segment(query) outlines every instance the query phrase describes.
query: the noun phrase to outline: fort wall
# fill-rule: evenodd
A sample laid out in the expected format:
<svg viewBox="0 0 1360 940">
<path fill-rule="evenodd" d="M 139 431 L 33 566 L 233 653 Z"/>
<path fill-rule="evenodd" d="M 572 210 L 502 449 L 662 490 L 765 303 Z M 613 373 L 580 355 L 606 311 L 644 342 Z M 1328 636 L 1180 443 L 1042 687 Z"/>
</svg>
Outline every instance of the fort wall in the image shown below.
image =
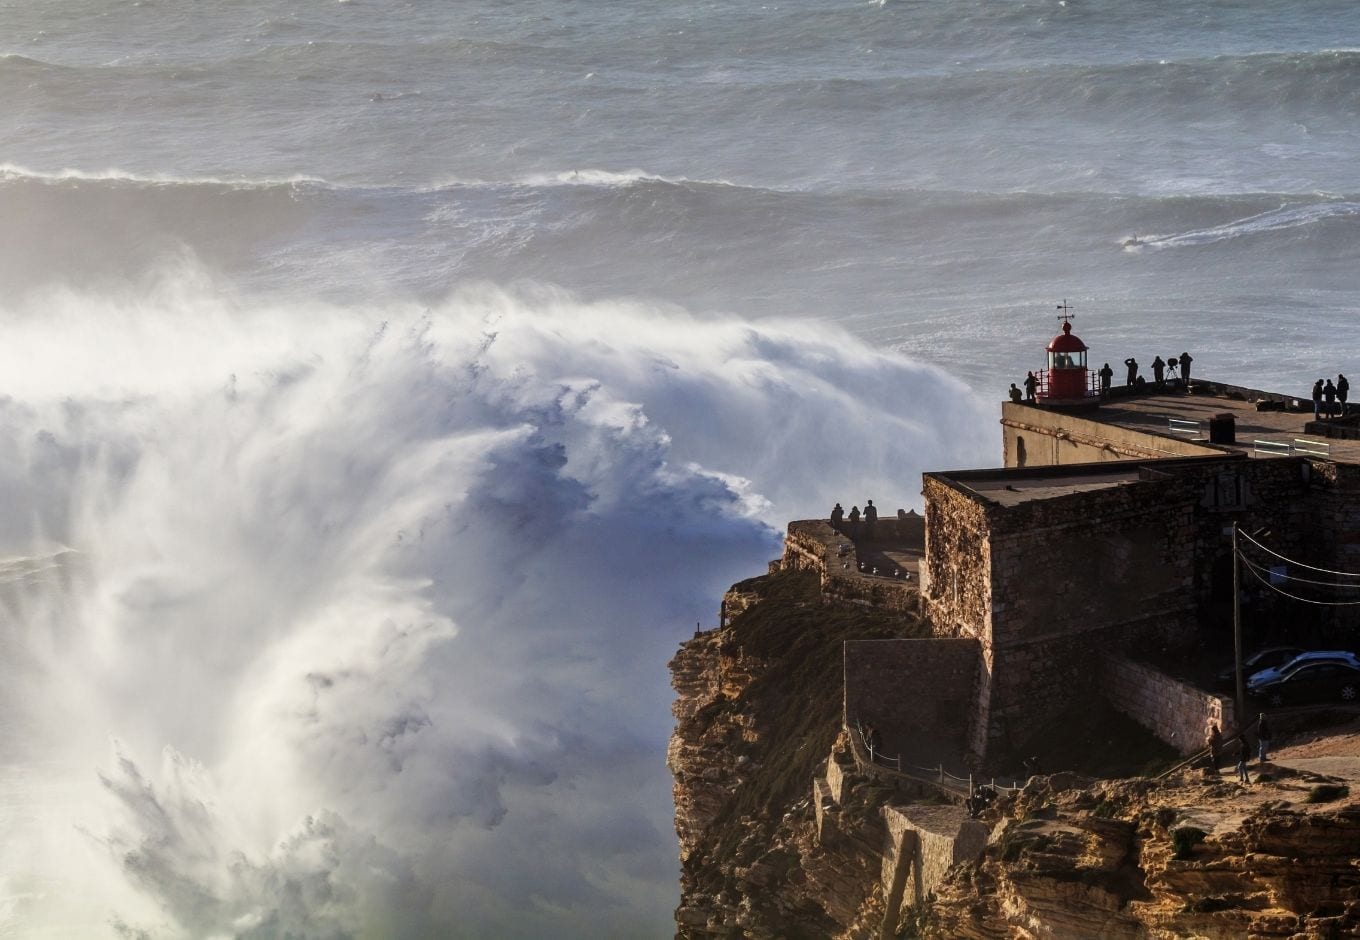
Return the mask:
<svg viewBox="0 0 1360 940">
<path fill-rule="evenodd" d="M 825 521 L 802 521 L 789 524 L 779 566 L 785 569 L 816 571 L 820 578 L 822 595 L 826 600 L 845 602 L 914 614 L 920 611 L 919 586 L 917 580 L 893 580 L 860 576 L 858 572 L 860 546 L 846 535 L 839 533 Z M 922 516 L 909 515 L 907 519 L 879 520 L 876 533 L 884 540 L 911 540 L 918 544 L 923 543 L 925 520 Z M 861 541 L 864 547 L 871 547 L 875 543 Z"/>
<path fill-rule="evenodd" d="M 1105 697 L 1111 704 L 1183 754 L 1190 754 L 1203 747 L 1212 723 L 1224 731 L 1235 725 L 1234 706 L 1229 698 L 1211 694 L 1165 674 L 1150 666 L 1117 654 L 1106 654 L 1101 661 L 1102 686 Z"/>
<path fill-rule="evenodd" d="M 960 754 L 970 729 L 978 670 L 978 645 L 973 639 L 923 639 L 848 640 L 843 647 L 844 726 L 854 729 L 856 721 L 877 725 L 884 738 L 884 751 L 891 756 L 901 753 L 906 762 L 925 766 L 944 755 Z"/>
<path fill-rule="evenodd" d="M 1151 459 L 1222 454 L 1221 450 L 1205 443 L 1169 437 L 1158 433 L 1127 428 L 1095 420 L 1070 411 L 1040 408 L 1006 401 L 1002 406 L 1004 466 L 1013 467 L 1086 463 L 1136 459 Z"/>
</svg>

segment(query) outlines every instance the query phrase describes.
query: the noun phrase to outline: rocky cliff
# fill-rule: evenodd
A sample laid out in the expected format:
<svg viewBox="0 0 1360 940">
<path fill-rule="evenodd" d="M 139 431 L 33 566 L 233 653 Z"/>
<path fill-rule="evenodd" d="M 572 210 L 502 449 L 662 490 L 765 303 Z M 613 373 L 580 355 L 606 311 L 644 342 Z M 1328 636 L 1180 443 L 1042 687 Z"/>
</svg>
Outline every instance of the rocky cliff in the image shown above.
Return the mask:
<svg viewBox="0 0 1360 940">
<path fill-rule="evenodd" d="M 683 645 L 671 665 L 677 696 L 669 763 L 675 777 L 676 826 L 683 860 L 677 936 L 786 938 L 1360 938 L 1360 805 L 1342 779 L 1272 765 L 1249 787 L 1191 770 L 1164 782 L 1145 778 L 1099 782 L 1065 774 L 1033 778 L 1022 792 L 1003 796 L 982 817 L 991 835 L 915 898 L 909 886 L 899 912 L 904 875 L 912 866 L 904 845 L 916 844 L 917 886 L 922 865 L 921 843 L 904 843 L 891 822 L 923 817 L 921 802 L 942 802 L 929 788 L 859 767 L 840 728 L 840 644 L 846 639 L 912 636 L 924 631 L 910 615 L 825 602 L 814 573 L 787 571 L 735 585 L 726 602 L 727 626 L 697 636 Z"/>
</svg>

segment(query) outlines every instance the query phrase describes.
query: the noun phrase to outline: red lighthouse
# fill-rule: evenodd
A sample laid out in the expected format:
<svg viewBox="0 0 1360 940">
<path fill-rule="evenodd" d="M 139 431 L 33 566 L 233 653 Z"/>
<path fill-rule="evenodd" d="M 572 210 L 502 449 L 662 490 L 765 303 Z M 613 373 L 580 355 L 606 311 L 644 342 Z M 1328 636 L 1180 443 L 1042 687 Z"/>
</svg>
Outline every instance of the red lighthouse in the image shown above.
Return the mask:
<svg viewBox="0 0 1360 940">
<path fill-rule="evenodd" d="M 1070 314 L 1064 312 L 1061 317 L 1063 321 L 1062 330 L 1047 346 L 1047 363 L 1045 379 L 1040 397 L 1045 403 L 1055 405 L 1084 403 L 1090 395 L 1094 394 L 1091 376 L 1087 368 L 1087 346 L 1071 332 Z M 1068 310 L 1065 304 L 1058 309 Z"/>
</svg>

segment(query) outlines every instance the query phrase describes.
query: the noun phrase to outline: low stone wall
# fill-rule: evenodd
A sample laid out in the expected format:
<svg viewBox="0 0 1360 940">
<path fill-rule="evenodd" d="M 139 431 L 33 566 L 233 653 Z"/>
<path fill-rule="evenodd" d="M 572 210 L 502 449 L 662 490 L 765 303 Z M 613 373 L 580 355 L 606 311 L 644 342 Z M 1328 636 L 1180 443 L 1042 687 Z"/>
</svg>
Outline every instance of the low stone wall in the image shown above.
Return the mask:
<svg viewBox="0 0 1360 940">
<path fill-rule="evenodd" d="M 1117 654 L 1107 654 L 1102 661 L 1103 691 L 1110 704 L 1154 733 L 1159 738 L 1183 754 L 1190 754 L 1204 747 L 1211 724 L 1218 724 L 1224 731 L 1234 724 L 1234 706 L 1229 698 L 1209 693 L 1163 673 L 1150 666 Z"/>
<path fill-rule="evenodd" d="M 885 754 L 902 753 L 908 762 L 927 766 L 944 757 L 961 755 L 969 732 L 979 666 L 979 644 L 973 639 L 929 638 L 918 639 L 846 641 L 843 648 L 844 678 L 844 723 L 854 729 L 856 721 L 875 724 L 883 737 Z"/>
<path fill-rule="evenodd" d="M 951 866 L 959 862 L 976 860 L 985 849 L 990 833 L 990 825 L 970 818 L 963 807 L 908 805 L 883 808 L 886 832 L 881 875 L 885 914 L 880 933 L 881 939 L 898 936 L 897 929 L 901 906 L 904 899 L 913 906 L 921 904 L 926 896 L 940 883 Z"/>
<path fill-rule="evenodd" d="M 915 581 L 869 577 L 858 574 L 859 556 L 854 542 L 837 534 L 826 521 L 799 521 L 790 524 L 785 539 L 784 554 L 776 564 L 784 570 L 809 570 L 818 572 L 821 580 L 821 593 L 825 599 L 909 614 L 920 612 L 920 595 Z M 879 526 L 882 533 L 911 533 L 913 538 L 923 539 L 924 518 L 912 515 L 906 520 L 881 520 Z"/>
</svg>

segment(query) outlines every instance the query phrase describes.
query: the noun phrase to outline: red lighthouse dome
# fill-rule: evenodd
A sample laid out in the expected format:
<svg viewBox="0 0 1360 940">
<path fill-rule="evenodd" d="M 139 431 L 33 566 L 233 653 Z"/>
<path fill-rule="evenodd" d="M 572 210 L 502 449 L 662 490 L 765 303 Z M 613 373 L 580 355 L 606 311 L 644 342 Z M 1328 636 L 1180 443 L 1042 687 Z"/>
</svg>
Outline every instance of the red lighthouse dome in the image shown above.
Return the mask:
<svg viewBox="0 0 1360 940">
<path fill-rule="evenodd" d="M 1086 358 L 1087 347 L 1078 337 L 1072 334 L 1070 320 L 1064 319 L 1062 330 L 1047 346 L 1047 380 L 1041 397 L 1052 404 L 1079 402 L 1087 397 L 1090 384 Z"/>
</svg>

